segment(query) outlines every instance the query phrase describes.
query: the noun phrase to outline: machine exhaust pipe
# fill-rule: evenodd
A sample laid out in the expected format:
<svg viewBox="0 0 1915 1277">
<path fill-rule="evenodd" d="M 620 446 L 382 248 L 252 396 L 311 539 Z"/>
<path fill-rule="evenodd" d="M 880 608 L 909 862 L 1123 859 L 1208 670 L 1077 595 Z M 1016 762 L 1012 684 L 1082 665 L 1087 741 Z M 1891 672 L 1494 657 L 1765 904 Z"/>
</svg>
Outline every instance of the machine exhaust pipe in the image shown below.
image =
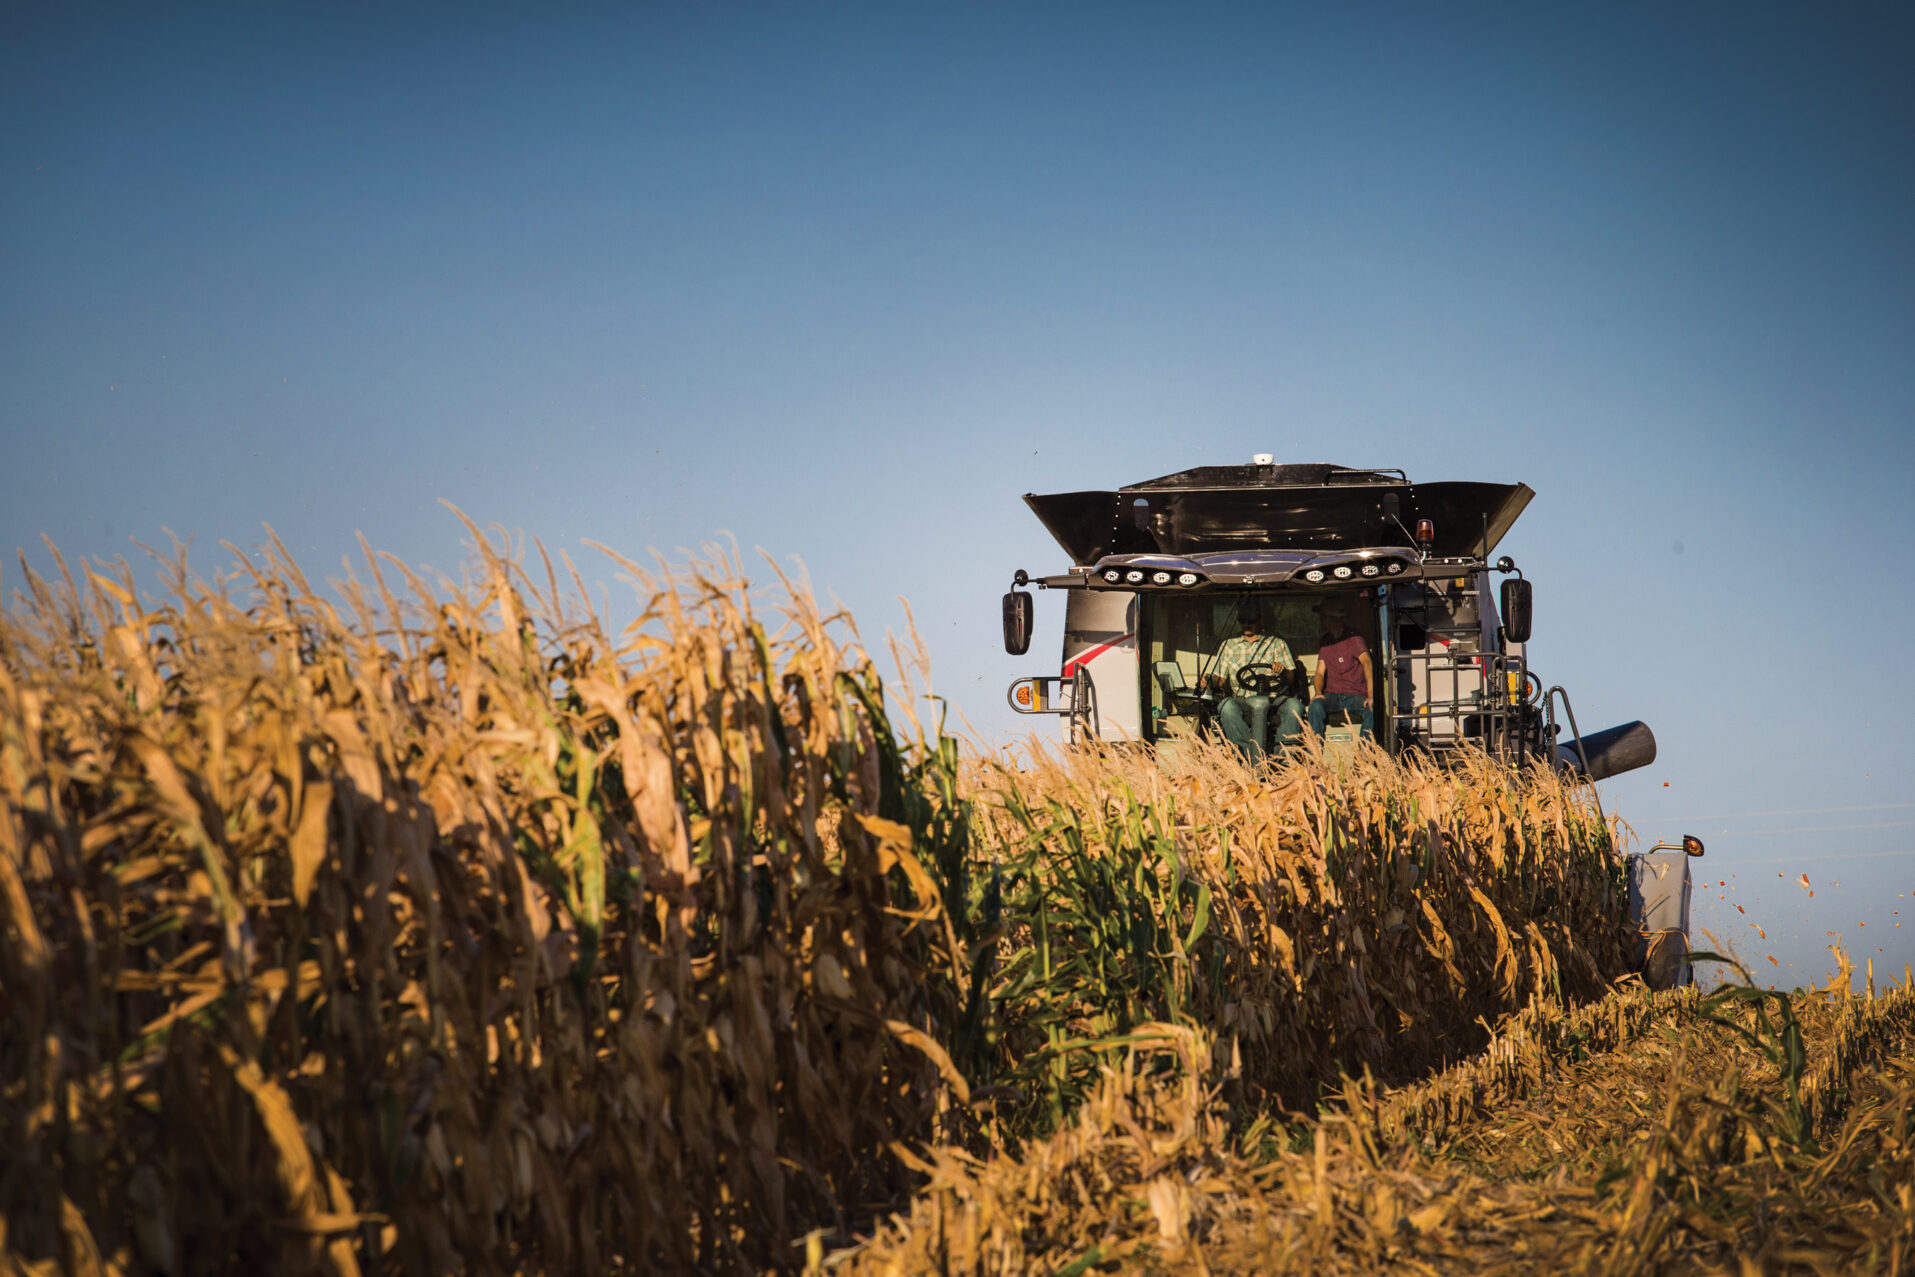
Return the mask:
<svg viewBox="0 0 1915 1277">
<path fill-rule="evenodd" d="M 1579 757 L 1574 741 L 1557 743 L 1558 757 L 1566 767 L 1591 781 L 1598 781 L 1648 765 L 1657 757 L 1657 743 L 1649 726 L 1639 720 L 1581 737 L 1582 751 Z M 1583 766 L 1584 758 L 1588 761 L 1586 774 Z"/>
</svg>

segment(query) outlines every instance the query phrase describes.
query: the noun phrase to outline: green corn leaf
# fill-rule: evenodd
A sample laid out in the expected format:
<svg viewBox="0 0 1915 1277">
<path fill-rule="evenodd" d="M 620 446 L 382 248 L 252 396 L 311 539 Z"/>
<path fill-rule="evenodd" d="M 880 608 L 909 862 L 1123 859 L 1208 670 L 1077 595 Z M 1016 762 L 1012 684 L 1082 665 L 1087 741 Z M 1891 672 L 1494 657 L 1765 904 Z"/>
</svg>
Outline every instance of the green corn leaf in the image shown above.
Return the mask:
<svg viewBox="0 0 1915 1277">
<path fill-rule="evenodd" d="M 1187 953 L 1193 950 L 1199 938 L 1204 934 L 1208 927 L 1210 916 L 1211 890 L 1207 884 L 1199 884 L 1193 923 L 1183 942 L 1183 948 Z"/>
</svg>

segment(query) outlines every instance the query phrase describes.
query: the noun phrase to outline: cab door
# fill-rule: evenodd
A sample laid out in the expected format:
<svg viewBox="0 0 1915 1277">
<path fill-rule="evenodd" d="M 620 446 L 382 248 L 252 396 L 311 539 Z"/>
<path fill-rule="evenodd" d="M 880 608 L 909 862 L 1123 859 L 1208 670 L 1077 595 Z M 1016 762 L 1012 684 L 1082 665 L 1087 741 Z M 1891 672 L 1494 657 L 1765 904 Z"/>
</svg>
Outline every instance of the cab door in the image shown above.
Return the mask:
<svg viewBox="0 0 1915 1277">
<path fill-rule="evenodd" d="M 1089 677 L 1094 691 L 1095 713 L 1090 720 L 1090 731 L 1100 740 L 1140 740 L 1142 727 L 1142 684 L 1140 679 L 1137 635 L 1138 597 L 1134 592 L 1087 589 L 1070 591 L 1066 609 L 1062 675 L 1070 679 L 1081 667 Z"/>
</svg>

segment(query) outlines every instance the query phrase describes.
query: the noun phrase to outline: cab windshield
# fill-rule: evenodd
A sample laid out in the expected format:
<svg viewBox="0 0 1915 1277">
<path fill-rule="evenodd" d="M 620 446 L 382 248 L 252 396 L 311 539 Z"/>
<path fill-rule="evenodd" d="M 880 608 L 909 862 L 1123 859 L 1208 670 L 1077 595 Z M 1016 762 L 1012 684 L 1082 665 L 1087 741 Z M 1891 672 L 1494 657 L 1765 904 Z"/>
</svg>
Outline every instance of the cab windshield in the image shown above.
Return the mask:
<svg viewBox="0 0 1915 1277">
<path fill-rule="evenodd" d="M 1272 654 L 1285 649 L 1302 668 L 1303 686 L 1315 673 L 1317 653 L 1326 636 L 1318 607 L 1330 600 L 1341 606 L 1346 629 L 1363 637 L 1370 651 L 1377 652 L 1379 632 L 1377 604 L 1370 590 L 1264 593 L 1143 594 L 1140 599 L 1139 640 L 1146 690 L 1145 738 L 1196 734 L 1221 699 L 1244 690 L 1219 678 L 1220 656 L 1225 640 L 1243 635 L 1245 616 L 1260 620 L 1260 633 L 1281 640 L 1283 649 L 1268 644 Z"/>
</svg>

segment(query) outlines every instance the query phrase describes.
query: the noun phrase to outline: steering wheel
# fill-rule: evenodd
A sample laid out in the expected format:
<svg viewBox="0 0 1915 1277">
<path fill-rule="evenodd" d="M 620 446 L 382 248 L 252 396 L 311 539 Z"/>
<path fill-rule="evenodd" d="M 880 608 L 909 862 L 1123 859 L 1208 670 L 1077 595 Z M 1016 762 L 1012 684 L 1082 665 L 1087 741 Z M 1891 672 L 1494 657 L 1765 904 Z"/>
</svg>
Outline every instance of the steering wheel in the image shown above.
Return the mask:
<svg viewBox="0 0 1915 1277">
<path fill-rule="evenodd" d="M 1240 688 L 1255 695 L 1271 696 L 1277 693 L 1281 677 L 1271 662 L 1246 664 L 1236 672 L 1235 679 Z"/>
</svg>

